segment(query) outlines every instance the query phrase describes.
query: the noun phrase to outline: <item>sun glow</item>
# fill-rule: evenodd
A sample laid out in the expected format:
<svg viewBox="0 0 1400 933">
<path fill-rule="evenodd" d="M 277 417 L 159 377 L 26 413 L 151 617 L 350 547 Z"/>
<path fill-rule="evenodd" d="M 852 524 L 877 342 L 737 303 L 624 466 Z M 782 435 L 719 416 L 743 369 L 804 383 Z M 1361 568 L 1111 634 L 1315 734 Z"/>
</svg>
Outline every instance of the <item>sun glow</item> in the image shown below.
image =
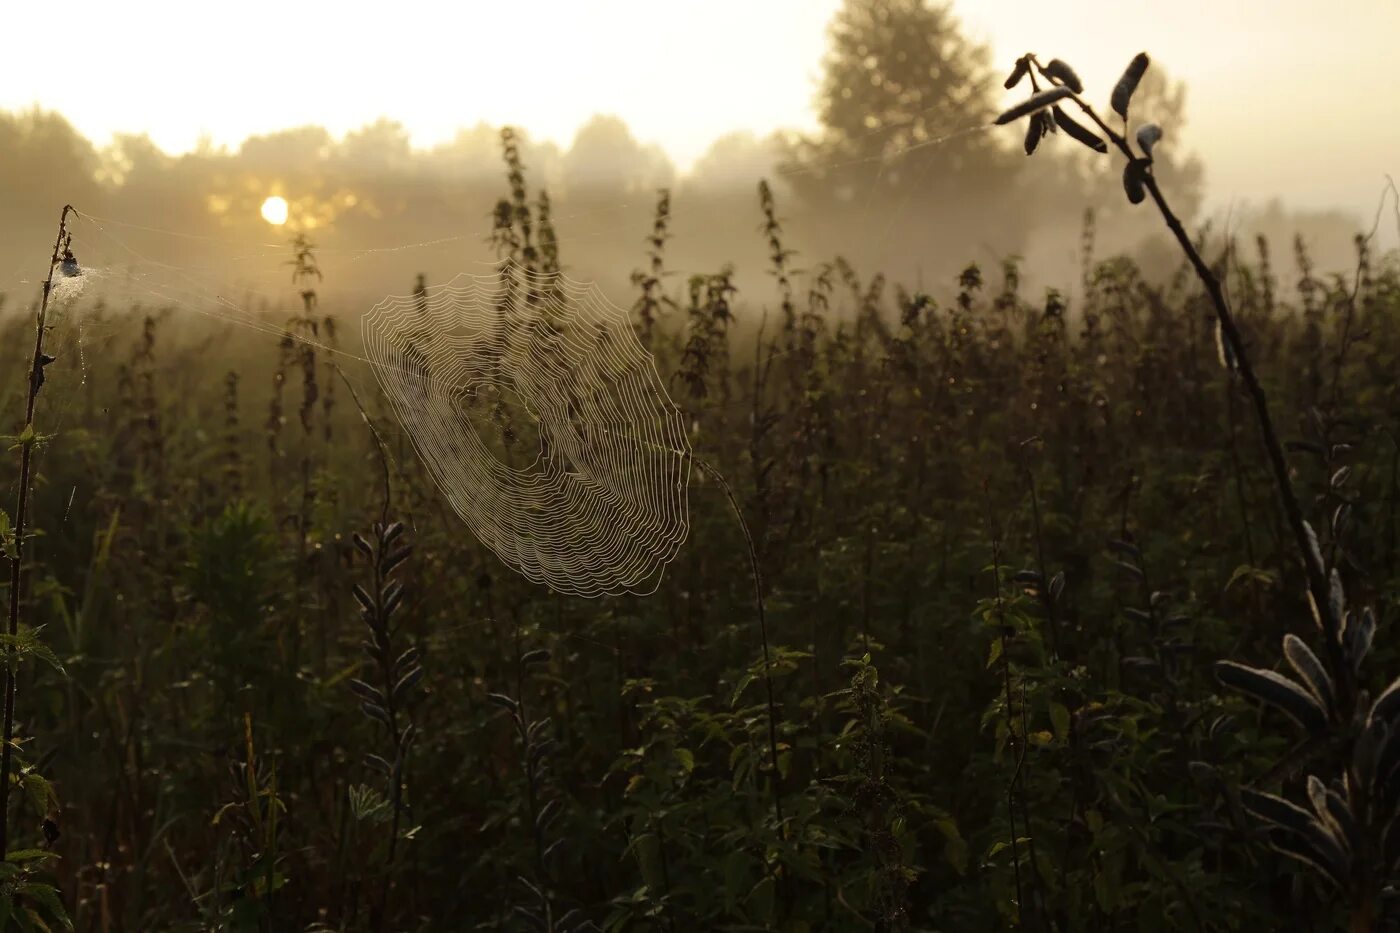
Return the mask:
<svg viewBox="0 0 1400 933">
<path fill-rule="evenodd" d="M 261 216 L 270 224 L 279 226 L 285 224 L 288 218 L 288 202 L 280 196 L 270 196 L 261 204 Z"/>
</svg>

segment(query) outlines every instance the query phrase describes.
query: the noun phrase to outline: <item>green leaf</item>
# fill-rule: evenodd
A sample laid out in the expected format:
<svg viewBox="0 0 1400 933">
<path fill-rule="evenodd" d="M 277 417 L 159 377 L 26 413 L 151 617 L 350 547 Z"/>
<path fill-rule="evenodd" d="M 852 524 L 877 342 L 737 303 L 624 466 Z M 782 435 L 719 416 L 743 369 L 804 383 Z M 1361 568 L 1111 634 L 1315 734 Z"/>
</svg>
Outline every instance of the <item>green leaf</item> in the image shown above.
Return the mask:
<svg viewBox="0 0 1400 933">
<path fill-rule="evenodd" d="M 1063 741 L 1068 741 L 1070 729 L 1071 718 L 1069 710 L 1062 704 L 1052 701 L 1049 706 L 1050 717 L 1056 736 Z"/>
<path fill-rule="evenodd" d="M 1335 697 L 1332 679 L 1317 656 L 1300 638 L 1290 633 L 1284 636 L 1283 645 L 1285 657 L 1308 689 L 1325 711 L 1331 711 L 1335 705 Z"/>
<path fill-rule="evenodd" d="M 22 884 L 18 889 L 19 893 L 31 898 L 40 904 L 48 913 L 50 917 L 62 924 L 65 929 L 72 930 L 73 926 L 60 899 L 58 890 L 51 885 L 38 883 Z"/>
<path fill-rule="evenodd" d="M 1250 695 L 1281 710 L 1310 733 L 1320 733 L 1326 729 L 1327 717 L 1321 705 L 1299 684 L 1276 672 L 1248 667 L 1231 661 L 1217 661 L 1215 667 L 1216 678 L 1223 684 Z"/>
<path fill-rule="evenodd" d="M 28 849 L 16 850 L 10 852 L 5 856 L 5 860 L 9 862 L 23 862 L 27 861 L 58 858 L 58 854 L 48 850 L 33 848 Z"/>
<path fill-rule="evenodd" d="M 1003 649 L 1003 640 L 999 638 L 992 640 L 990 646 L 988 659 L 986 663 L 986 668 L 991 668 L 1002 655 Z"/>
<path fill-rule="evenodd" d="M 969 845 L 962 836 L 955 820 L 950 817 L 938 821 L 936 825 L 945 838 L 944 856 L 959 875 L 965 874 L 969 856 Z"/>
<path fill-rule="evenodd" d="M 673 750 L 673 755 L 681 765 L 684 771 L 688 774 L 694 770 L 695 764 L 694 754 L 688 748 L 678 747 Z"/>
<path fill-rule="evenodd" d="M 747 673 L 740 678 L 731 696 L 730 703 L 731 707 L 737 706 L 741 696 L 752 682 L 754 678 L 753 673 Z"/>
</svg>

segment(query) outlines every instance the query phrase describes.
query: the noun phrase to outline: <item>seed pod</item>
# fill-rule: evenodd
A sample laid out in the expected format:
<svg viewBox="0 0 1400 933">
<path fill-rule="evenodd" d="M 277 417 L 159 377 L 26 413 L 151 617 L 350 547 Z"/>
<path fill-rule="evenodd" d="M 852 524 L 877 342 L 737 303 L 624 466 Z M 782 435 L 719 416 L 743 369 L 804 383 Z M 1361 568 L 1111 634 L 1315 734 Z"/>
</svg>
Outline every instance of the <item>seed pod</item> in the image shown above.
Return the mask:
<svg viewBox="0 0 1400 933">
<path fill-rule="evenodd" d="M 1136 139 L 1145 156 L 1149 158 L 1153 156 L 1153 148 L 1163 135 L 1161 127 L 1154 123 L 1142 125 L 1136 132 Z"/>
<path fill-rule="evenodd" d="M 1026 100 L 1004 112 L 994 121 L 996 125 L 1004 125 L 1029 114 L 1040 110 L 1069 96 L 1073 93 L 1068 87 L 1056 87 L 1035 94 Z"/>
<path fill-rule="evenodd" d="M 1057 104 L 1052 109 L 1053 121 L 1072 138 L 1099 153 L 1104 153 L 1108 151 L 1107 144 L 1095 134 L 1068 116 Z"/>
<path fill-rule="evenodd" d="M 1082 93 L 1083 89 L 1082 82 L 1072 68 L 1060 59 L 1056 58 L 1051 60 L 1041 71 L 1048 77 L 1056 80 L 1061 84 L 1070 88 L 1075 94 Z"/>
<path fill-rule="evenodd" d="M 1028 57 L 1024 56 L 1016 60 L 1015 67 L 1004 83 L 1004 87 L 1009 90 L 1015 87 L 1029 72 L 1029 66 Z"/>
<path fill-rule="evenodd" d="M 1025 151 L 1028 156 L 1034 152 L 1046 131 L 1044 115 L 1041 111 L 1032 115 L 1028 123 L 1024 144 Z"/>
<path fill-rule="evenodd" d="M 1112 93 L 1111 102 L 1113 110 L 1126 121 L 1130 100 L 1149 64 L 1149 59 L 1146 53 L 1139 53 L 1131 62 L 1119 80 Z"/>
<path fill-rule="evenodd" d="M 1123 177 L 1123 183 L 1124 189 L 1130 203 L 1135 205 L 1140 203 L 1146 198 L 1143 163 L 1139 160 L 1135 159 L 1125 166 Z"/>
</svg>

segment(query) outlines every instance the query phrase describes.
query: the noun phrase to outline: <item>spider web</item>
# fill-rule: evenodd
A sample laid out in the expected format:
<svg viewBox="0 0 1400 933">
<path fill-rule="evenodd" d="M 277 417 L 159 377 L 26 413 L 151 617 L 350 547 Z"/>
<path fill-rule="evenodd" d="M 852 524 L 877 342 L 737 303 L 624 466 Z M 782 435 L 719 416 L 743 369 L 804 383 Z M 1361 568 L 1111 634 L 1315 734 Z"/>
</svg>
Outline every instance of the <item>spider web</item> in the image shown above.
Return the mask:
<svg viewBox="0 0 1400 933">
<path fill-rule="evenodd" d="M 449 284 L 383 300 L 364 315 L 362 330 L 367 355 L 399 421 L 445 497 L 485 546 L 529 579 L 562 593 L 587 597 L 655 592 L 665 568 L 687 537 L 690 451 L 683 420 L 624 311 L 608 301 L 594 285 L 576 282 L 559 273 L 542 274 L 508 262 L 494 275 L 459 274 Z"/>
</svg>

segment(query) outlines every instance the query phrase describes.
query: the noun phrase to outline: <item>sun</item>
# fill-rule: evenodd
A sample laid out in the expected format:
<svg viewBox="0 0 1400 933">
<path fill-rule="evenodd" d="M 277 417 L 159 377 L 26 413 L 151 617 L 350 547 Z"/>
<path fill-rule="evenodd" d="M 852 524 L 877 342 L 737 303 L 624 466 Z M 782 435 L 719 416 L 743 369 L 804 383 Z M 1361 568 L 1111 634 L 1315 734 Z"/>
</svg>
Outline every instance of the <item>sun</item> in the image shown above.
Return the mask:
<svg viewBox="0 0 1400 933">
<path fill-rule="evenodd" d="M 288 202 L 280 196 L 269 196 L 261 205 L 261 215 L 268 223 L 278 226 L 285 224 L 288 218 Z"/>
</svg>

